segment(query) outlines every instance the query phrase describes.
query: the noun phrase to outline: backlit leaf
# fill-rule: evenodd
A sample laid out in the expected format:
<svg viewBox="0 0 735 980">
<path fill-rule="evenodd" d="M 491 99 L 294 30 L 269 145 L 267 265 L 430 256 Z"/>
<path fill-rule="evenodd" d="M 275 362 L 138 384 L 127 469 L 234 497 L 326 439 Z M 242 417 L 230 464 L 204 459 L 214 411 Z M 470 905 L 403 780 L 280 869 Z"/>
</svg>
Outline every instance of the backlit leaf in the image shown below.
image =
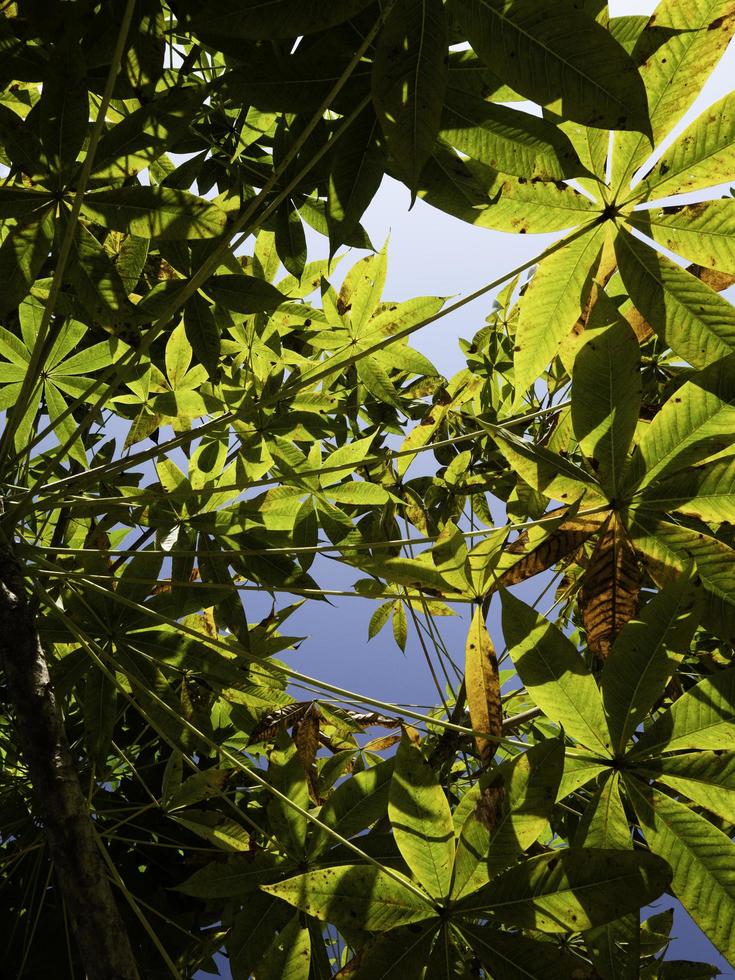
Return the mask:
<svg viewBox="0 0 735 980">
<path fill-rule="evenodd" d="M 396 843 L 409 867 L 419 882 L 434 898 L 445 898 L 449 893 L 455 849 L 453 822 L 447 799 L 434 773 L 417 748 L 404 736 L 398 749 L 390 787 L 388 813 Z"/>
<path fill-rule="evenodd" d="M 446 83 L 448 52 L 447 28 L 442 0 L 397 0 L 390 11 L 377 42 L 372 75 L 373 98 L 389 151 L 403 179 L 413 190 L 425 162 L 431 154 L 439 127 Z"/>
<path fill-rule="evenodd" d="M 540 6 L 532 0 L 462 0 L 453 4 L 451 9 L 462 25 L 475 52 L 515 90 L 534 102 L 554 109 L 568 118 L 597 128 L 647 131 L 649 125 L 643 84 L 630 58 L 610 34 L 577 5 L 557 2 L 554 7 Z"/>
</svg>

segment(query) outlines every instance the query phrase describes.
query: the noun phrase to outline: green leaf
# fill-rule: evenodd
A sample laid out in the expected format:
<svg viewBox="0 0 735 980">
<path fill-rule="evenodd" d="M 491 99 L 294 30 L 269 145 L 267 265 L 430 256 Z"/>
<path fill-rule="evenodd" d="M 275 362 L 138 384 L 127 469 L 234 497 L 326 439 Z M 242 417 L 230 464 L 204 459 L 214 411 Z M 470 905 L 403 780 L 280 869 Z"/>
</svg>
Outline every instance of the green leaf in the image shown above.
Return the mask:
<svg viewBox="0 0 735 980">
<path fill-rule="evenodd" d="M 532 442 L 524 442 L 508 430 L 487 426 L 498 447 L 514 471 L 532 488 L 547 497 L 559 500 L 570 505 L 584 497 L 586 507 L 605 503 L 606 499 L 600 491 L 599 485 L 582 469 L 564 457 Z"/>
<path fill-rule="evenodd" d="M 384 175 L 385 157 L 378 143 L 379 123 L 372 108 L 368 108 L 354 120 L 336 147 L 329 179 L 326 213 L 331 254 L 335 253 L 341 244 L 347 242 L 357 231 L 363 214 L 372 200 L 380 185 Z"/>
<path fill-rule="evenodd" d="M 720 817 L 729 824 L 735 823 L 735 752 L 722 750 L 684 753 L 652 760 L 636 767 L 635 772 L 645 778 L 655 779 L 679 795 L 684 795 L 694 802 Z"/>
<path fill-rule="evenodd" d="M 495 917 L 506 925 L 552 933 L 578 932 L 601 925 L 654 900 L 669 884 L 672 875 L 665 861 L 653 854 L 605 849 L 574 848 L 549 852 L 510 868 L 481 890 L 457 904 L 457 913 Z"/>
<path fill-rule="evenodd" d="M 402 652 L 405 653 L 407 640 L 407 619 L 403 603 L 397 602 L 393 605 L 392 624 L 392 629 L 394 638 L 396 643 Z"/>
<path fill-rule="evenodd" d="M 94 319 L 104 324 L 115 324 L 127 321 L 135 322 L 137 318 L 136 310 L 128 298 L 128 294 L 117 270 L 107 254 L 94 236 L 84 228 L 83 224 L 77 223 L 69 262 L 67 268 L 69 278 L 82 305 Z"/>
<path fill-rule="evenodd" d="M 376 358 L 371 356 L 364 356 L 357 361 L 356 366 L 357 374 L 360 381 L 371 395 L 379 401 L 392 406 L 398 410 L 402 411 L 402 406 L 396 390 L 390 379 L 388 373 Z"/>
<path fill-rule="evenodd" d="M 180 885 L 176 886 L 176 890 L 196 898 L 213 899 L 234 898 L 254 892 L 262 882 L 266 882 L 273 879 L 275 862 L 271 855 L 234 854 L 228 857 L 225 861 L 217 860 L 196 871 Z M 290 870 L 291 865 L 285 865 L 284 870 Z"/>
<path fill-rule="evenodd" d="M 735 422 L 735 356 L 714 363 L 700 373 L 689 375 L 689 379 L 668 399 L 644 431 L 632 458 L 626 483 L 629 488 L 638 485 L 645 486 L 729 447 Z"/>
<path fill-rule="evenodd" d="M 589 174 L 578 157 L 569 139 L 555 126 L 545 119 L 540 119 L 518 110 L 486 101 L 478 96 L 452 88 L 448 94 L 442 117 L 440 133 L 441 139 L 468 156 L 502 173 L 532 179 L 551 181 Z"/>
<path fill-rule="evenodd" d="M 35 108 L 36 122 L 43 149 L 43 160 L 51 173 L 59 174 L 72 168 L 83 145 L 87 133 L 89 121 L 89 97 L 86 86 L 79 76 L 78 67 L 74 65 L 73 74 L 58 75 L 52 68 L 45 77 L 40 99 Z"/>
<path fill-rule="evenodd" d="M 640 34 L 632 54 L 633 61 L 638 65 L 645 86 L 655 146 L 674 128 L 695 99 L 705 79 L 724 53 L 735 26 L 735 20 L 729 0 L 661 0 L 645 30 Z M 647 140 L 626 134 L 617 136 L 613 152 L 614 174 L 613 185 L 616 195 L 650 154 L 650 146 Z"/>
<path fill-rule="evenodd" d="M 50 207 L 33 213 L 19 220 L 16 226 L 11 229 L 0 245 L 0 280 L 4 284 L 0 295 L 0 316 L 5 316 L 24 299 L 30 291 L 49 254 L 53 238 L 54 214 Z"/>
<path fill-rule="evenodd" d="M 426 967 L 438 929 L 438 920 L 431 920 L 427 923 L 394 929 L 369 941 L 345 967 L 349 972 L 348 976 L 357 980 L 424 980 Z"/>
<path fill-rule="evenodd" d="M 584 342 L 575 359 L 572 376 L 572 404 L 571 413 L 575 436 L 601 484 L 613 499 L 618 496 L 622 487 L 622 474 L 638 421 L 641 397 L 640 348 L 633 331 L 601 293 L 594 310 L 603 309 L 603 325 L 589 323 L 582 336 Z"/>
<path fill-rule="evenodd" d="M 735 522 L 735 457 L 725 457 L 681 472 L 665 480 L 661 480 L 646 488 L 639 497 L 639 507 L 655 511 L 676 512 L 697 517 L 710 523 Z"/>
<path fill-rule="evenodd" d="M 421 885 L 435 898 L 445 898 L 449 895 L 455 851 L 454 830 L 450 808 L 441 785 L 417 748 L 404 735 L 395 757 L 395 765 L 390 787 L 388 813 L 396 843 L 403 857 Z"/>
<path fill-rule="evenodd" d="M 523 396 L 558 353 L 560 346 L 582 315 L 593 285 L 593 278 L 607 234 L 605 225 L 593 225 L 561 248 L 541 261 L 519 305 L 520 310 L 514 346 L 514 380 L 516 388 L 516 407 L 522 403 Z"/>
<path fill-rule="evenodd" d="M 22 186 L 6 185 L 0 187 L 0 218 L 26 218 L 34 212 L 53 204 L 53 196 L 47 191 L 27 188 Z"/>
<path fill-rule="evenodd" d="M 604 781 L 592 798 L 583 815 L 574 838 L 574 846 L 589 848 L 605 848 L 623 850 L 632 848 L 632 837 L 620 793 L 618 773 L 614 772 Z"/>
<path fill-rule="evenodd" d="M 327 868 L 308 872 L 262 889 L 322 921 L 332 922 L 339 928 L 353 929 L 358 928 L 376 932 L 383 932 L 404 925 L 433 917 L 435 912 L 427 896 L 425 901 L 383 870 L 372 865 L 355 865 Z"/>
<path fill-rule="evenodd" d="M 276 212 L 275 227 L 275 238 L 277 252 L 286 270 L 299 281 L 303 273 L 307 259 L 307 245 L 303 225 L 298 213 L 290 202 L 284 202 Z"/>
<path fill-rule="evenodd" d="M 278 289 L 265 280 L 244 274 L 225 274 L 212 277 L 207 283 L 206 292 L 218 303 L 228 310 L 245 315 L 262 312 L 271 312 L 287 299 Z"/>
<path fill-rule="evenodd" d="M 459 927 L 460 933 L 495 980 L 569 980 L 579 968 L 579 960 L 564 952 L 555 944 L 546 943 L 516 933 L 502 932 L 490 926 L 480 926 L 463 922 Z"/>
<path fill-rule="evenodd" d="M 697 924 L 720 952 L 730 960 L 735 959 L 735 862 L 733 858 L 733 844 L 725 834 L 683 805 L 633 779 L 628 779 L 627 784 L 641 827 L 652 850 L 669 863 L 673 871 L 672 889 Z"/>
<path fill-rule="evenodd" d="M 726 300 L 702 281 L 621 229 L 615 241 L 615 250 L 623 282 L 636 308 L 652 326 L 663 342 L 696 368 L 703 368 L 735 351 L 735 308 Z"/>
<path fill-rule="evenodd" d="M 386 814 L 393 767 L 393 759 L 380 762 L 366 770 L 356 773 L 339 785 L 329 797 L 319 813 L 320 822 L 338 832 L 342 837 L 350 838 L 369 827 Z M 335 840 L 319 828 L 315 828 L 308 854 L 313 857 L 323 852 Z"/>
<path fill-rule="evenodd" d="M 549 718 L 563 726 L 565 733 L 605 758 L 611 755 L 611 745 L 600 697 L 596 684 L 575 647 L 556 626 L 537 614 L 532 608 L 505 590 L 502 594 L 502 617 L 504 634 L 517 671 L 530 696 Z"/>
<path fill-rule="evenodd" d="M 705 590 L 702 602 L 701 615 L 703 623 L 723 636 L 730 642 L 735 638 L 735 550 L 713 536 L 677 523 L 661 520 L 651 520 L 640 512 L 635 517 L 635 547 L 647 557 L 649 573 L 659 585 L 667 584 L 689 569 L 693 560 Z"/>
<path fill-rule="evenodd" d="M 107 756 L 110 749 L 116 718 L 117 689 L 113 680 L 95 666 L 90 666 L 87 671 L 84 690 L 84 714 L 85 736 L 88 754 L 99 775 L 106 771 Z"/>
<path fill-rule="evenodd" d="M 398 0 L 391 9 L 377 41 L 373 65 L 372 86 L 374 102 L 390 155 L 399 173 L 415 195 L 417 180 L 424 165 L 431 154 L 439 128 L 446 85 L 448 62 L 448 39 L 443 0 Z"/>
<path fill-rule="evenodd" d="M 325 492 L 328 497 L 337 503 L 359 506 L 376 505 L 386 504 L 392 498 L 388 491 L 380 485 L 362 481 L 349 481 L 339 486 L 327 488 Z"/>
<path fill-rule="evenodd" d="M 680 582 L 670 586 L 660 592 L 645 606 L 640 618 L 629 621 L 618 636 L 606 661 L 600 679 L 600 686 L 604 708 L 613 742 L 613 750 L 616 755 L 622 754 L 629 740 L 646 718 L 649 712 L 663 693 L 667 681 L 675 673 L 682 656 L 687 650 L 699 619 L 695 601 L 695 592 L 684 577 Z"/>
<path fill-rule="evenodd" d="M 249 834 L 240 824 L 233 820 L 225 817 L 215 811 L 199 810 L 190 808 L 181 813 L 170 814 L 170 818 L 188 830 L 227 852 L 240 851 L 249 851 L 252 845 Z"/>
<path fill-rule="evenodd" d="M 528 751 L 498 767 L 491 775 L 485 777 L 463 797 L 455 813 L 455 821 L 461 809 L 467 815 L 462 824 L 457 844 L 451 899 L 458 900 L 483 887 L 493 876 L 507 867 L 543 833 L 556 797 L 564 765 L 564 747 L 561 740 L 549 739 L 532 746 Z M 494 820 L 483 819 L 481 801 L 487 787 L 502 787 L 502 799 Z"/>
<path fill-rule="evenodd" d="M 353 472 L 364 462 L 366 456 L 371 455 L 370 449 L 375 437 L 371 435 L 346 443 L 328 455 L 323 461 L 320 482 L 323 487 L 327 487 L 337 483 Z"/>
<path fill-rule="evenodd" d="M 269 41 L 273 38 L 290 38 L 325 30 L 350 19 L 368 5 L 369 0 L 343 0 L 337 5 L 326 5 L 320 0 L 212 0 L 203 9 L 196 0 L 188 0 L 182 6 L 189 22 L 195 30 L 231 38 L 243 38 Z"/>
<path fill-rule="evenodd" d="M 636 744 L 631 755 L 637 758 L 663 752 L 699 749 L 730 749 L 735 732 L 735 668 L 730 668 L 705 678 L 688 690 L 646 730 Z"/>
<path fill-rule="evenodd" d="M 707 109 L 686 129 L 677 138 L 645 180 L 645 187 L 656 197 L 672 195 L 700 190 L 723 182 L 732 171 L 735 164 L 735 93 L 730 93 Z"/>
<path fill-rule="evenodd" d="M 535 234 L 562 231 L 576 226 L 599 214 L 599 205 L 561 181 L 550 182 L 536 181 L 504 174 L 473 160 L 463 160 L 454 152 L 439 145 L 421 173 L 418 196 L 436 208 L 479 227 L 520 234 Z"/>
<path fill-rule="evenodd" d="M 275 936 L 256 969 L 259 980 L 308 980 L 310 973 L 310 959 L 311 947 L 309 929 L 301 925 L 301 916 L 295 915 Z"/>
<path fill-rule="evenodd" d="M 475 52 L 516 91 L 537 104 L 548 107 L 568 118 L 596 128 L 632 130 L 648 133 L 649 125 L 644 86 L 631 58 L 611 35 L 578 5 L 561 0 L 552 6 L 540 5 L 533 0 L 455 0 L 451 6 Z"/>
<path fill-rule="evenodd" d="M 306 850 L 306 842 L 309 823 L 307 817 L 289 804 L 294 803 L 303 810 L 309 810 L 309 789 L 303 762 L 293 742 L 288 742 L 284 749 L 274 749 L 270 756 L 269 778 L 274 787 L 287 797 L 287 800 L 273 796 L 267 806 L 268 817 L 280 843 L 292 858 L 302 859 Z"/>
<path fill-rule="evenodd" d="M 200 108 L 205 97 L 205 91 L 202 85 L 184 85 L 159 94 L 149 102 L 132 111 L 108 130 L 101 138 L 95 154 L 91 175 L 92 182 L 99 180 L 117 180 L 129 177 L 146 168 L 163 154 L 188 128 L 195 112 Z"/>
<path fill-rule="evenodd" d="M 108 228 L 146 238 L 184 240 L 216 237 L 224 231 L 227 219 L 226 212 L 212 202 L 183 191 L 164 186 L 133 186 L 97 191 L 85 194 L 82 211 L 85 217 Z"/>
<path fill-rule="evenodd" d="M 653 238 L 659 244 L 685 258 L 706 268 L 711 268 L 731 274 L 735 273 L 735 201 L 730 197 L 685 206 L 646 210 L 641 218 L 634 212 L 628 220 L 631 225 Z"/>
<path fill-rule="evenodd" d="M 640 960 L 639 937 L 639 914 L 636 912 L 611 921 L 586 932 L 584 938 L 588 951 L 599 974 L 605 980 L 638 980 Z M 631 849 L 633 845 L 632 836 L 619 788 L 619 774 L 614 772 L 602 785 L 592 799 L 584 813 L 574 837 L 574 846 Z"/>
<path fill-rule="evenodd" d="M 292 911 L 278 899 L 262 892 L 257 891 L 248 896 L 247 904 L 234 918 L 232 926 L 225 941 L 225 945 L 233 976 L 245 977 L 250 975 L 257 964 L 261 961 L 275 934 L 281 930 L 290 917 Z"/>
<path fill-rule="evenodd" d="M 204 366 L 210 379 L 216 379 L 218 374 L 221 343 L 219 328 L 210 306 L 198 292 L 187 301 L 184 312 L 184 322 L 186 338 L 198 363 Z"/>
</svg>

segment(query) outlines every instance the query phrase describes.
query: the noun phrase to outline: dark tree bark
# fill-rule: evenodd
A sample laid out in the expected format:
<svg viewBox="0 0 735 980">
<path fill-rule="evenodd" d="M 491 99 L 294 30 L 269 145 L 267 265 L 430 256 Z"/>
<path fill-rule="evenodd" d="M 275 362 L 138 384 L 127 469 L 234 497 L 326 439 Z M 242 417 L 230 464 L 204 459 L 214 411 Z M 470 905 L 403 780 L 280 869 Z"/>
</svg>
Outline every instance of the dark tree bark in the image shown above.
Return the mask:
<svg viewBox="0 0 735 980">
<path fill-rule="evenodd" d="M 138 973 L 126 929 L 115 901 L 86 801 L 72 760 L 64 727 L 51 682 L 47 663 L 35 625 L 33 609 L 26 592 L 21 569 L 11 555 L 0 552 L 0 660 L 4 668 L 22 754 L 28 768 L 34 792 L 37 814 L 43 822 L 58 881 L 70 915 L 77 945 L 88 980 L 137 980 Z"/>
</svg>

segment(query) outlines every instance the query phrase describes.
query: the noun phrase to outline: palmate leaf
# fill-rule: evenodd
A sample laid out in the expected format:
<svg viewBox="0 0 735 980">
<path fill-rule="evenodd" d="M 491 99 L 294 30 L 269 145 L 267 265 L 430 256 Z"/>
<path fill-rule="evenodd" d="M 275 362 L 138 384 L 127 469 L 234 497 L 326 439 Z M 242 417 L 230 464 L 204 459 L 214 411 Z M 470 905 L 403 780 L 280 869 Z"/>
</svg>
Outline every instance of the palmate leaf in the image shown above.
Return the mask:
<svg viewBox="0 0 735 980">
<path fill-rule="evenodd" d="M 364 771 L 356 773 L 339 785 L 322 807 L 319 816 L 320 822 L 338 832 L 342 837 L 349 838 L 366 829 L 386 813 L 394 761 L 389 759 L 379 763 Z M 319 828 L 315 828 L 309 848 L 309 855 L 314 856 L 321 853 L 333 843 L 333 838 Z"/>
<path fill-rule="evenodd" d="M 282 928 L 266 950 L 260 963 L 256 968 L 258 977 L 264 980 L 308 980 L 310 973 L 310 960 L 311 946 L 309 930 L 302 924 L 301 917 L 296 915 Z"/>
<path fill-rule="evenodd" d="M 613 742 L 613 750 L 616 755 L 622 754 L 630 738 L 643 722 L 662 693 L 667 681 L 676 671 L 678 662 L 686 651 L 698 622 L 695 591 L 683 577 L 680 582 L 669 586 L 653 598 L 644 608 L 640 617 L 629 621 L 623 628 L 612 647 L 600 677 L 600 686 L 605 713 Z"/>
<path fill-rule="evenodd" d="M 534 102 L 554 109 L 568 118 L 598 128 L 635 130 L 645 133 L 649 128 L 644 87 L 632 61 L 610 33 L 577 5 L 561 3 L 552 8 L 543 7 L 530 0 L 460 0 L 449 7 L 463 28 L 474 51 L 515 90 Z"/>
<path fill-rule="evenodd" d="M 694 374 L 667 400 L 640 438 L 633 454 L 626 479 L 626 487 L 648 486 L 730 446 L 732 433 L 735 427 L 735 357 L 729 356 Z"/>
<path fill-rule="evenodd" d="M 7 235 L 0 246 L 0 279 L 4 284 L 0 300 L 0 315 L 4 316 L 20 303 L 30 291 L 48 256 L 53 238 L 53 209 L 45 208 L 20 219 Z"/>
<path fill-rule="evenodd" d="M 728 640 L 735 639 L 735 550 L 711 535 L 668 520 L 653 520 L 649 514 L 637 513 L 631 526 L 636 549 L 644 554 L 648 571 L 659 586 L 672 582 L 694 564 L 704 589 L 701 606 L 702 622 Z"/>
<path fill-rule="evenodd" d="M 383 870 L 370 865 L 348 865 L 307 872 L 274 885 L 264 886 L 263 890 L 323 921 L 333 922 L 338 928 L 355 929 L 383 932 L 400 926 L 434 917 L 435 911 L 428 897 L 424 900 Z"/>
<path fill-rule="evenodd" d="M 583 335 L 585 342 L 575 357 L 572 375 L 572 420 L 575 436 L 601 484 L 614 499 L 622 488 L 622 474 L 638 420 L 641 397 L 640 362 L 640 348 L 634 333 L 626 322 L 622 321 L 614 308 L 607 308 L 602 325 L 588 323 Z M 595 313 L 607 304 L 605 294 L 600 294 L 595 305 Z"/>
<path fill-rule="evenodd" d="M 432 946 L 435 942 L 439 926 L 438 919 L 429 922 L 398 928 L 377 936 L 360 949 L 357 953 L 334 977 L 352 980 L 421 980 L 425 975 L 426 964 L 431 954 Z"/>
<path fill-rule="evenodd" d="M 564 952 L 557 946 L 527 937 L 519 933 L 513 934 L 502 932 L 489 926 L 479 926 L 464 922 L 459 928 L 461 934 L 484 966 L 496 980 L 517 980 L 521 977 L 531 980 L 568 980 L 579 967 L 579 960 Z"/>
<path fill-rule="evenodd" d="M 188 192 L 162 186 L 135 186 L 96 191 L 85 195 L 82 211 L 85 217 L 108 228 L 145 238 L 183 240 L 215 237 L 223 232 L 227 219 L 226 212 L 215 204 Z"/>
<path fill-rule="evenodd" d="M 503 174 L 474 160 L 464 160 L 448 148 L 438 147 L 420 174 L 418 196 L 434 207 L 473 225 L 522 234 L 538 234 L 565 230 L 586 222 L 599 214 L 601 207 L 563 182 L 532 181 L 524 177 L 515 177 Z"/>
<path fill-rule="evenodd" d="M 628 531 L 617 513 L 613 512 L 601 530 L 586 568 L 579 600 L 580 610 L 589 649 L 603 659 L 607 658 L 611 646 L 623 627 L 637 613 L 641 579 L 639 563 Z"/>
<path fill-rule="evenodd" d="M 441 122 L 440 136 L 442 140 L 466 155 L 500 172 L 521 177 L 551 181 L 586 175 L 587 170 L 578 157 L 569 139 L 552 123 L 511 108 L 486 101 L 481 97 L 456 89 L 450 89 L 447 94 Z"/>
<path fill-rule="evenodd" d="M 596 684 L 575 647 L 556 626 L 539 615 L 525 603 L 505 591 L 502 595 L 503 613 L 503 630 L 517 671 L 530 696 L 549 718 L 562 725 L 567 734 L 604 758 L 611 756 L 611 745 L 600 697 Z"/>
<path fill-rule="evenodd" d="M 586 946 L 596 968 L 603 980 L 636 980 L 639 975 L 639 941 L 640 931 L 638 914 L 628 914 L 586 932 L 584 937 Z M 633 847 L 632 837 L 620 792 L 619 773 L 613 773 L 603 783 L 592 799 L 584 813 L 574 838 L 574 846 L 608 848 L 627 850 Z"/>
<path fill-rule="evenodd" d="M 631 55 L 634 63 L 639 66 L 646 92 L 654 142 L 657 146 L 682 117 L 694 100 L 702 84 L 724 52 L 735 27 L 735 19 L 729 0 L 661 0 L 645 29 L 640 34 Z M 650 143 L 636 135 L 616 134 L 613 155 L 613 186 L 617 195 L 650 154 Z M 699 80 L 699 84 L 693 83 L 693 76 Z"/>
<path fill-rule="evenodd" d="M 735 823 L 735 751 L 718 750 L 683 753 L 652 760 L 636 767 L 636 773 L 646 778 L 654 779 L 679 795 L 686 797 L 730 824 Z"/>
<path fill-rule="evenodd" d="M 335 254 L 341 243 L 349 241 L 358 228 L 363 214 L 379 187 L 383 177 L 386 163 L 384 153 L 378 142 L 380 130 L 379 123 L 372 108 L 368 108 L 356 118 L 336 147 L 332 166 L 330 171 L 326 213 L 331 253 Z"/>
<path fill-rule="evenodd" d="M 469 627 L 466 643 L 465 666 L 465 681 L 467 701 L 472 728 L 479 732 L 500 736 L 502 731 L 502 712 L 500 682 L 496 654 L 486 626 L 482 608 L 478 604 Z M 483 763 L 489 763 L 494 755 L 496 743 L 490 738 L 476 736 L 477 748 Z"/>
<path fill-rule="evenodd" d="M 719 672 L 702 680 L 683 695 L 645 731 L 630 754 L 638 758 L 666 752 L 700 749 L 710 749 L 714 750 L 730 748 L 735 731 L 735 667 Z"/>
<path fill-rule="evenodd" d="M 551 739 L 538 743 L 518 757 L 502 764 L 491 774 L 485 776 L 462 798 L 454 813 L 455 824 L 460 823 L 452 887 L 452 898 L 457 901 L 484 886 L 493 876 L 507 867 L 540 836 L 547 824 L 559 785 L 564 764 L 564 747 L 561 740 Z"/>
<path fill-rule="evenodd" d="M 390 154 L 401 176 L 415 195 L 418 177 L 432 151 L 439 128 L 446 85 L 448 62 L 448 38 L 443 0 L 396 0 L 377 40 L 373 66 L 372 83 L 373 99 Z"/>
<path fill-rule="evenodd" d="M 724 457 L 682 472 L 646 488 L 640 496 L 640 507 L 656 511 L 676 512 L 697 517 L 712 523 L 735 522 L 735 457 Z"/>
<path fill-rule="evenodd" d="M 696 368 L 703 368 L 732 353 L 735 348 L 735 308 L 716 292 L 688 272 L 621 229 L 615 243 L 615 249 L 623 281 L 635 306 L 652 326 L 663 342 Z"/>
<path fill-rule="evenodd" d="M 735 273 L 735 199 L 725 198 L 685 206 L 646 210 L 639 215 L 635 212 L 629 217 L 630 224 L 668 249 L 706 268 L 711 268 L 730 273 Z"/>
<path fill-rule="evenodd" d="M 543 446 L 522 440 L 510 431 L 497 427 L 485 425 L 513 470 L 532 488 L 545 496 L 571 505 L 583 499 L 585 509 L 608 504 L 607 500 L 601 491 L 599 484 L 580 467 L 571 461 Z"/>
<path fill-rule="evenodd" d="M 719 184 L 731 173 L 735 159 L 735 94 L 731 93 L 712 105 L 689 126 L 675 141 L 645 180 L 645 185 L 655 198 L 698 190 Z"/>
<path fill-rule="evenodd" d="M 389 796 L 388 814 L 396 843 L 407 864 L 419 882 L 433 898 L 442 899 L 449 895 L 455 851 L 454 830 L 451 813 L 445 794 L 432 770 L 418 749 L 404 735 L 396 755 Z"/>
<path fill-rule="evenodd" d="M 214 0 L 204 10 L 193 0 L 187 0 L 180 14 L 195 31 L 232 38 L 262 39 L 295 37 L 328 29 L 352 17 L 369 4 L 369 0 L 345 0 L 337 5 L 326 7 L 318 0 L 228 0 Z"/>
<path fill-rule="evenodd" d="M 653 900 L 666 888 L 671 879 L 671 872 L 665 861 L 653 854 L 605 849 L 572 848 L 554 851 L 528 860 L 507 870 L 484 888 L 461 901 L 456 908 L 459 914 L 490 915 L 508 925 L 553 933 L 578 932 L 604 924 Z"/>
<path fill-rule="evenodd" d="M 735 956 L 735 864 L 733 860 L 733 844 L 725 834 L 684 805 L 630 777 L 626 784 L 648 844 L 655 853 L 668 862 L 673 870 L 672 889 L 694 920 L 717 948 L 731 961 Z"/>
<path fill-rule="evenodd" d="M 516 388 L 515 409 L 520 405 L 527 390 L 558 353 L 560 344 L 565 340 L 582 314 L 592 289 L 593 277 L 607 234 L 607 227 L 595 223 L 587 230 L 580 232 L 561 249 L 542 260 L 521 302 L 514 347 L 514 380 Z"/>
</svg>

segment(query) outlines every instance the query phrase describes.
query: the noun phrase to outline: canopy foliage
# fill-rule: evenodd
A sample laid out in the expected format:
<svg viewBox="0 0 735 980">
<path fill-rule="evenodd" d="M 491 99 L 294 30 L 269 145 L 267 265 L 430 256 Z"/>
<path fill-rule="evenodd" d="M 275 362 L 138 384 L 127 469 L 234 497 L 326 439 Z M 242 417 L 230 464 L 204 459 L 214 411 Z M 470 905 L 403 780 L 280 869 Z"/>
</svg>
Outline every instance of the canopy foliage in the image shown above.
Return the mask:
<svg viewBox="0 0 735 980">
<path fill-rule="evenodd" d="M 255 0 L 20 0 L 3 3 L 0 24 L 0 488 L 0 717 L 3 970 L 8 977 L 168 978 L 230 970 L 235 980 L 602 978 L 714 977 L 717 968 L 665 960 L 674 895 L 724 957 L 735 964 L 735 538 L 735 311 L 723 292 L 735 282 L 735 198 L 717 196 L 735 167 L 735 106 L 729 94 L 649 161 L 695 100 L 735 30 L 734 0 L 663 0 L 652 17 L 611 17 L 603 0 Z M 387 249 L 374 249 L 360 220 L 386 174 L 405 182 L 414 197 L 475 226 L 519 234 L 558 233 L 558 241 L 513 273 L 478 289 L 496 297 L 486 321 L 464 348 L 467 367 L 448 380 L 408 339 L 469 300 L 385 299 Z M 408 711 L 296 671 L 279 657 L 300 643 L 287 622 L 297 609 L 339 593 L 373 605 L 370 638 L 390 624 L 398 647 L 419 643 L 438 678 L 434 710 Z M 545 572 L 557 593 L 544 615 L 510 589 Z M 437 617 L 467 613 L 465 659 L 443 647 Z M 325 587 L 327 557 L 352 575 L 350 590 Z M 502 642 L 486 628 L 491 601 L 502 606 Z M 309 260 L 306 239 L 324 235 L 329 259 Z M 494 527 L 489 500 L 503 501 L 508 522 Z M 270 597 L 270 613 L 253 615 L 256 593 Z M 701 203 L 656 203 L 695 190 Z M 332 285 L 340 256 L 349 269 L 339 288 Z M 661 911 L 639 922 L 639 911 L 658 898 Z M 354 263 L 344 246 L 370 250 Z"/>
</svg>

